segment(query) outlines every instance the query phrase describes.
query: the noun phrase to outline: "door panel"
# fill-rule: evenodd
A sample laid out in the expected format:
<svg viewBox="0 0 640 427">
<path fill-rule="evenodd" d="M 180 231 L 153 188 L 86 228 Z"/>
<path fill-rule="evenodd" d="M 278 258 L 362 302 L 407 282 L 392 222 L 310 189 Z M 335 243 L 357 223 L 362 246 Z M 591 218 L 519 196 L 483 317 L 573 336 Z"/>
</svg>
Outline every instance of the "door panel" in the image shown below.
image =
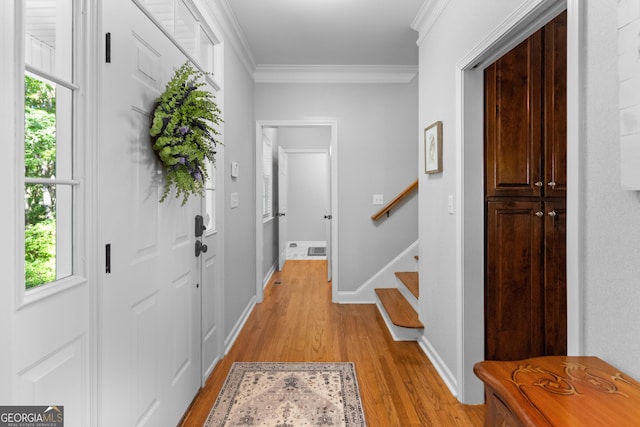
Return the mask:
<svg viewBox="0 0 640 427">
<path fill-rule="evenodd" d="M 567 355 L 567 303 L 566 280 L 566 203 L 564 199 L 549 201 L 545 203 L 545 232 L 544 277 L 545 309 L 545 355 Z"/>
<path fill-rule="evenodd" d="M 199 388 L 202 378 L 200 273 L 200 259 L 195 257 L 194 216 L 201 213 L 202 202 L 194 197 L 184 206 L 171 193 L 163 203 L 158 202 L 163 189 L 162 170 L 152 149 L 148 131 L 155 101 L 174 72 L 186 58 L 130 0 L 114 0 L 103 4 L 103 29 L 111 34 L 111 63 L 103 64 L 102 83 L 100 153 L 100 196 L 106 202 L 101 205 L 101 242 L 111 250 L 111 272 L 103 274 L 100 286 L 99 342 L 100 374 L 100 420 L 102 425 L 149 426 L 176 425 Z"/>
<path fill-rule="evenodd" d="M 542 34 L 537 32 L 487 68 L 485 72 L 486 90 L 485 114 L 487 123 L 486 130 L 486 186 L 487 196 L 541 196 L 541 166 L 540 162 L 541 154 L 541 59 Z"/>
<path fill-rule="evenodd" d="M 543 297 L 541 280 L 543 230 L 542 205 L 538 202 L 516 201 L 514 202 L 489 202 L 487 210 L 487 233 L 490 238 L 487 244 L 487 270 L 485 304 L 485 323 L 486 359 L 491 360 L 516 360 L 541 355 L 543 351 Z"/>
<path fill-rule="evenodd" d="M 208 248 L 207 253 L 201 255 L 203 265 L 202 290 L 202 303 L 203 311 L 202 316 L 203 334 L 202 338 L 203 346 L 203 363 L 202 386 L 208 377 L 224 354 L 223 315 L 223 298 L 220 261 L 217 252 L 218 243 L 219 237 L 217 233 L 205 235 L 205 243 Z"/>
<path fill-rule="evenodd" d="M 567 105 L 566 87 L 567 59 L 567 21 L 565 12 L 545 26 L 545 109 L 545 162 L 545 196 L 556 197 L 566 197 L 567 185 L 567 127 L 566 123 Z"/>
<path fill-rule="evenodd" d="M 279 146 L 278 149 L 278 201 L 278 217 L 279 243 L 279 269 L 281 272 L 286 261 L 286 252 L 288 243 L 287 236 L 287 223 L 288 185 L 288 155 L 283 148 Z"/>
</svg>

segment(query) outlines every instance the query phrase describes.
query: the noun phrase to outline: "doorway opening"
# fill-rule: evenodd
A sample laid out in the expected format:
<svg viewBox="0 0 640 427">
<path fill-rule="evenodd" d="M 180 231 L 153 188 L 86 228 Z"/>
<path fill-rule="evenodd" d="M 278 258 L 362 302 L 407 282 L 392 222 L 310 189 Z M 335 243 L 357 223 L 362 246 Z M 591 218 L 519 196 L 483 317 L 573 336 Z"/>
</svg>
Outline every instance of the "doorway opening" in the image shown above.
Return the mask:
<svg viewBox="0 0 640 427">
<path fill-rule="evenodd" d="M 320 257 L 313 248 L 314 255 L 309 255 L 309 247 L 324 247 L 327 261 L 327 278 L 332 281 L 332 299 L 336 301 L 338 288 L 337 265 L 337 245 L 338 227 L 336 215 L 337 207 L 337 120 L 289 120 L 285 121 L 258 121 L 256 128 L 256 258 L 258 267 L 256 273 L 256 302 L 263 302 L 264 288 L 270 276 L 277 267 L 282 268 L 290 244 L 294 244 L 293 249 L 305 245 L 305 257 L 316 259 Z M 289 193 L 302 194 L 306 193 L 308 200 L 294 200 L 296 207 L 292 212 L 286 199 Z M 272 184 L 268 185 L 269 179 L 264 172 L 269 168 L 266 149 L 274 151 L 274 167 L 271 172 Z M 311 174 L 310 180 L 305 180 L 304 170 L 325 168 L 324 174 Z M 300 227 L 299 221 L 313 221 L 315 231 L 311 233 L 308 227 Z M 280 187 L 284 186 L 295 186 L 295 193 Z M 287 232 L 289 218 L 292 220 L 292 233 Z M 271 215 L 264 213 L 269 211 L 268 204 L 274 205 Z M 313 213 L 303 213 L 315 204 Z M 265 135 L 269 141 L 265 144 Z M 296 174 L 297 178 L 288 176 Z"/>
<path fill-rule="evenodd" d="M 484 358 L 484 251 L 483 247 L 484 237 L 484 216 L 477 213 L 483 211 L 484 199 L 483 124 L 484 68 L 517 45 L 566 8 L 568 13 L 567 58 L 567 166 L 568 170 L 567 213 L 567 315 L 567 354 L 580 354 L 582 350 L 581 274 L 580 253 L 582 246 L 580 232 L 582 221 L 579 207 L 581 190 L 581 160 L 580 145 L 583 123 L 581 107 L 584 103 L 580 89 L 584 79 L 581 69 L 583 48 L 581 34 L 583 23 L 581 2 L 577 0 L 562 2 L 542 0 L 528 4 L 513 14 L 457 64 L 457 116 L 460 120 L 457 131 L 456 150 L 458 205 L 455 210 L 459 213 L 457 228 L 457 288 L 460 299 L 458 306 L 458 358 L 455 388 L 459 401 L 469 404 L 484 402 L 484 388 L 473 372 L 474 363 Z"/>
</svg>

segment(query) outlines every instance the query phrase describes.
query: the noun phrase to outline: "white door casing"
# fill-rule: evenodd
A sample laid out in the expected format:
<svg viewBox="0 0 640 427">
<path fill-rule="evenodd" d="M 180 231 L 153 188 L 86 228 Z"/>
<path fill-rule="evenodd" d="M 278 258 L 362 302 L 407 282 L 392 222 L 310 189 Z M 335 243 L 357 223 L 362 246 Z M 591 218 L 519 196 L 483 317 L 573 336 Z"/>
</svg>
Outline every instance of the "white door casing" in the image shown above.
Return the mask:
<svg viewBox="0 0 640 427">
<path fill-rule="evenodd" d="M 102 274 L 99 286 L 99 412 L 101 425 L 146 426 L 176 425 L 202 384 L 201 311 L 201 260 L 195 257 L 195 215 L 202 214 L 202 200 L 193 197 L 183 206 L 171 193 L 162 204 L 159 200 L 164 184 L 162 170 L 151 147 L 149 133 L 150 118 L 157 98 L 174 72 L 187 58 L 131 0 L 103 1 L 102 30 L 111 34 L 111 63 L 104 63 L 101 70 L 100 135 L 100 191 L 101 207 L 100 243 L 105 260 L 108 246 L 110 254 L 110 269 Z"/>
<path fill-rule="evenodd" d="M 567 278 L 568 354 L 581 354 L 583 345 L 582 334 L 583 316 L 580 306 L 580 279 L 582 272 L 580 268 L 581 229 L 580 188 L 581 155 L 580 145 L 584 120 L 579 106 L 584 105 L 580 88 L 584 86 L 584 72 L 582 67 L 583 37 L 583 3 L 578 0 L 557 1 L 551 0 L 532 0 L 525 2 L 505 21 L 456 64 L 457 123 L 456 136 L 456 190 L 460 196 L 457 200 L 456 212 L 460 213 L 456 224 L 457 287 L 460 298 L 458 306 L 458 337 L 457 386 L 451 389 L 462 403 L 475 404 L 483 401 L 483 385 L 473 373 L 473 364 L 483 358 L 484 322 L 482 293 L 484 284 L 477 277 L 483 277 L 484 254 L 476 248 L 483 246 L 483 215 L 478 215 L 483 206 L 482 175 L 482 141 L 478 144 L 478 135 L 482 135 L 483 118 L 483 71 L 486 66 L 501 56 L 565 8 L 568 13 L 567 125 L 567 160 L 568 172 L 567 217 Z"/>
<path fill-rule="evenodd" d="M 217 213 L 221 211 L 218 207 L 223 205 L 223 199 L 224 193 L 221 185 L 224 181 L 223 171 L 224 157 L 222 147 L 217 147 L 216 166 L 210 173 L 213 191 L 210 195 L 212 205 L 205 209 L 205 224 L 207 228 L 204 232 L 201 239 L 207 247 L 207 251 L 200 256 L 202 264 L 201 290 L 202 294 L 202 386 L 217 364 L 223 356 L 224 349 L 223 306 L 224 297 L 223 290 L 223 258 L 219 249 L 223 238 L 223 217 Z"/>
<path fill-rule="evenodd" d="M 286 255 L 288 243 L 287 238 L 287 220 L 288 184 L 288 155 L 282 147 L 278 146 L 278 211 L 277 215 L 278 221 L 278 243 L 279 247 L 278 266 L 278 270 L 281 272 L 286 261 Z"/>
<path fill-rule="evenodd" d="M 256 162 L 255 166 L 256 174 L 256 191 L 255 195 L 256 209 L 256 265 L 261 266 L 263 262 L 263 216 L 262 207 L 263 201 L 262 178 L 262 147 L 263 129 L 271 127 L 308 127 L 325 126 L 331 128 L 331 138 L 329 146 L 330 158 L 330 192 L 332 214 L 331 235 L 331 257 L 332 301 L 338 302 L 339 293 L 338 268 L 338 234 L 338 177 L 338 121 L 331 119 L 321 119 L 319 120 L 262 120 L 256 122 Z M 264 297 L 264 290 L 262 272 L 259 267 L 256 271 L 256 303 L 262 302 Z"/>
</svg>

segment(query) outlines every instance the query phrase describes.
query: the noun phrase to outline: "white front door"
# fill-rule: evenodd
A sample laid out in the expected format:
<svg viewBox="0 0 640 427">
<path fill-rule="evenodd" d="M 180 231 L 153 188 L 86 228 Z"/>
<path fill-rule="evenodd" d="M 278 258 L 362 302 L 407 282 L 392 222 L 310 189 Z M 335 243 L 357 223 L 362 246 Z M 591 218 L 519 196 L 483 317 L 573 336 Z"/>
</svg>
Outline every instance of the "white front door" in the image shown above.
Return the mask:
<svg viewBox="0 0 640 427">
<path fill-rule="evenodd" d="M 149 133 L 150 119 L 157 98 L 174 72 L 185 60 L 184 56 L 131 0 L 111 0 L 103 2 L 102 29 L 111 36 L 110 62 L 103 62 L 101 69 L 100 137 L 99 144 L 100 192 L 96 195 L 100 200 L 100 241 L 105 267 L 99 286 L 98 328 L 99 336 L 99 422 L 105 426 L 155 426 L 176 425 L 199 389 L 202 378 L 201 318 L 201 259 L 195 256 L 195 216 L 202 213 L 202 200 L 193 197 L 183 206 L 171 193 L 163 203 L 159 202 L 164 183 L 162 169 L 151 147 Z"/>
<path fill-rule="evenodd" d="M 288 245 L 287 236 L 287 219 L 288 183 L 288 156 L 285 150 L 279 146 L 278 149 L 278 211 L 277 215 L 278 221 L 279 261 L 279 269 L 281 272 L 286 261 L 286 253 Z"/>
</svg>

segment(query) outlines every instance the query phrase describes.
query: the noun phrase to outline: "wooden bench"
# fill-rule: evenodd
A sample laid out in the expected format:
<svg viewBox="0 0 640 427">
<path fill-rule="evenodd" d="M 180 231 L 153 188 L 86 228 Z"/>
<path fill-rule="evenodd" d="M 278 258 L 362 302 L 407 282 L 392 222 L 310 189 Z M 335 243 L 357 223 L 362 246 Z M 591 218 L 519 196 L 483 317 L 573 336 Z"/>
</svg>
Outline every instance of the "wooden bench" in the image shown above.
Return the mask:
<svg viewBox="0 0 640 427">
<path fill-rule="evenodd" d="M 640 383 L 632 378 L 596 357 L 547 356 L 517 361 L 485 361 L 477 363 L 474 367 L 474 373 L 485 383 L 486 405 L 485 426 L 555 426 L 559 427 L 572 426 L 613 426 L 617 427 L 630 426 L 640 426 Z"/>
</svg>

